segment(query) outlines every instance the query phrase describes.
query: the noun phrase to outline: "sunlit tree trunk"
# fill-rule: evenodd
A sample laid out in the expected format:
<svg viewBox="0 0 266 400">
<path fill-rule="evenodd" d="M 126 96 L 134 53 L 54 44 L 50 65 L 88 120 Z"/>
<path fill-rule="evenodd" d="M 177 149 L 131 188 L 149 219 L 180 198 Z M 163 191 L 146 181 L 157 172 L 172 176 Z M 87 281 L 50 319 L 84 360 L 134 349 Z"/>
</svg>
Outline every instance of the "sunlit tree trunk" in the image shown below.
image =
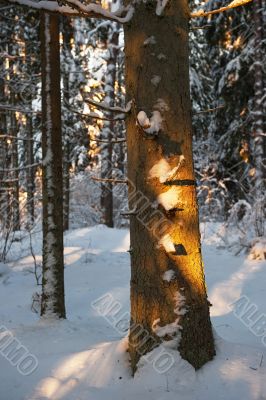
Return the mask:
<svg viewBox="0 0 266 400">
<path fill-rule="evenodd" d="M 141 354 L 149 352 L 153 347 L 155 342 L 169 341 L 174 336 L 178 339 L 175 345 L 182 357 L 197 369 L 213 358 L 215 351 L 206 290 L 201 250 L 195 182 L 192 154 L 191 109 L 189 86 L 188 26 L 189 16 L 187 0 L 174 0 L 169 2 L 161 15 L 157 15 L 154 2 L 139 2 L 135 4 L 135 11 L 132 19 L 125 27 L 126 82 L 127 100 L 132 100 L 132 110 L 127 122 L 129 194 L 129 206 L 133 213 L 130 218 L 131 250 L 131 327 L 129 339 L 129 352 L 134 373 Z M 139 336 L 135 328 L 138 324 L 145 329 Z M 149 337 L 145 342 L 145 336 L 148 331 Z"/>
<path fill-rule="evenodd" d="M 12 193 L 11 208 L 11 222 L 12 230 L 15 231 L 20 229 L 20 221 L 19 198 L 19 180 L 18 157 L 18 144 L 17 140 L 18 132 L 18 124 L 15 111 L 10 111 L 9 126 L 9 132 L 12 138 L 10 147 L 11 161 L 11 171 L 10 178 L 12 178 L 10 182 L 10 192 Z M 15 106 L 17 102 L 17 96 L 15 92 L 15 84 L 17 77 L 15 71 L 15 65 L 13 61 L 9 61 L 9 75 L 10 79 L 9 98 L 10 103 Z M 8 46 L 10 54 L 12 54 L 13 46 Z"/>
<path fill-rule="evenodd" d="M 16 117 L 15 112 L 11 111 L 10 122 L 11 126 L 10 133 L 13 138 L 11 141 L 11 164 L 12 172 L 11 174 L 13 182 L 11 183 L 12 187 L 12 229 L 15 231 L 20 229 L 20 221 L 19 198 L 19 179 L 18 156 L 18 143 L 16 139 L 18 134 L 18 130 L 17 121 Z M 10 98 L 15 98 L 15 95 Z M 14 99 L 11 103 L 14 104 Z"/>
<path fill-rule="evenodd" d="M 42 133 L 43 173 L 43 270 L 42 293 L 41 315 L 46 317 L 65 318 L 64 288 L 64 270 L 63 247 L 63 201 L 62 156 L 61 119 L 60 71 L 59 27 L 59 17 L 48 13 L 42 13 L 41 18 L 41 52 L 42 74 L 42 122 L 43 126 Z"/>
</svg>

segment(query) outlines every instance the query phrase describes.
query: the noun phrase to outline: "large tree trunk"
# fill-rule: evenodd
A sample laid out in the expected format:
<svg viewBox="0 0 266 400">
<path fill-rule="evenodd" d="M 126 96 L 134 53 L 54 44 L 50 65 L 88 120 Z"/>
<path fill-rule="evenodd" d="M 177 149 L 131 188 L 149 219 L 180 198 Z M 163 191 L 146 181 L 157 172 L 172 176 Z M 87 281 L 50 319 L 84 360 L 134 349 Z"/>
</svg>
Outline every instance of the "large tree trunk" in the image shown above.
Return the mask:
<svg viewBox="0 0 266 400">
<path fill-rule="evenodd" d="M 42 74 L 42 116 L 43 120 L 42 141 L 43 163 L 43 270 L 42 293 L 41 315 L 47 317 L 65 318 L 64 288 L 64 269 L 63 246 L 63 195 L 62 172 L 62 149 L 61 126 L 61 107 L 60 84 L 60 60 L 59 37 L 59 17 L 48 13 L 42 12 L 41 19 L 41 52 Z"/>
<path fill-rule="evenodd" d="M 129 348 L 133 373 L 141 354 L 147 353 L 154 347 L 154 343 L 169 340 L 174 336 L 179 339 L 175 345 L 182 357 L 198 368 L 214 357 L 215 351 L 207 297 L 201 251 L 198 213 L 192 155 L 191 106 L 189 88 L 189 65 L 188 32 L 189 11 L 186 0 L 174 0 L 169 3 L 161 16 L 157 16 L 154 2 L 136 3 L 133 17 L 125 27 L 126 87 L 128 100 L 133 100 L 132 112 L 127 120 L 129 195 L 129 207 L 134 211 L 130 221 L 131 247 L 131 327 L 129 339 Z M 146 331 L 139 332 L 139 325 Z M 149 339 L 144 339 L 148 331 Z M 160 326 L 165 328 L 164 334 Z"/>
</svg>

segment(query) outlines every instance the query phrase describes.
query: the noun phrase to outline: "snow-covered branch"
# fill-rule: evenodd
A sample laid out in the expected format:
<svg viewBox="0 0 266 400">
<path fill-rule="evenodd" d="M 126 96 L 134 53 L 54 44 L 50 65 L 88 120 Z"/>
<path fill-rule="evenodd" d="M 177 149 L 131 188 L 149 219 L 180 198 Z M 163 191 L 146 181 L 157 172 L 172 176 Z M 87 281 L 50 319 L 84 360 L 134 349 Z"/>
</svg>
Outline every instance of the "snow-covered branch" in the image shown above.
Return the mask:
<svg viewBox="0 0 266 400">
<path fill-rule="evenodd" d="M 9 139 L 19 141 L 29 141 L 39 143 L 41 143 L 41 141 L 33 139 L 34 138 L 20 138 L 15 136 L 9 135 L 0 135 L 0 139 Z"/>
<path fill-rule="evenodd" d="M 0 173 L 12 172 L 17 171 L 29 169 L 37 167 L 42 165 L 42 163 L 33 163 L 35 164 L 27 165 L 28 166 L 23 166 L 16 168 L 0 169 Z"/>
<path fill-rule="evenodd" d="M 85 97 L 84 101 L 89 104 L 95 106 L 95 107 L 109 112 L 123 114 L 129 113 L 131 109 L 131 102 L 129 102 L 126 106 L 126 108 L 122 108 L 117 106 L 113 107 L 110 107 L 107 103 L 103 102 L 97 102 L 93 100 L 86 98 Z"/>
<path fill-rule="evenodd" d="M 6 0 L 10 3 L 14 3 L 20 5 L 29 7 L 40 10 L 62 14 L 66 16 L 75 17 L 77 16 L 82 17 L 94 18 L 101 19 L 105 19 L 122 23 L 122 24 L 128 22 L 131 18 L 135 9 L 131 6 L 127 8 L 121 8 L 117 13 L 113 13 L 105 9 L 99 5 L 94 3 L 89 4 L 85 4 L 77 0 L 66 0 L 60 1 L 60 5 L 57 1 L 47 1 L 43 0 L 39 1 L 29 0 Z"/>
<path fill-rule="evenodd" d="M 128 184 L 128 180 L 124 179 L 120 179 L 106 178 L 102 178 L 92 177 L 91 179 L 95 181 L 104 182 L 108 182 L 116 184 Z"/>
<path fill-rule="evenodd" d="M 94 112 L 86 113 L 82 113 L 69 107 L 68 108 L 69 110 L 74 113 L 78 115 L 83 118 L 88 118 L 101 120 L 106 121 L 121 121 L 125 120 L 125 115 L 121 113 L 116 115 L 114 118 L 109 118 L 101 115 Z"/>
<path fill-rule="evenodd" d="M 103 143 L 109 143 L 113 144 L 124 143 L 128 140 L 125 139 L 118 139 L 114 140 L 116 139 L 107 140 L 95 138 L 91 138 L 91 140 L 96 142 Z"/>
<path fill-rule="evenodd" d="M 253 1 L 254 0 L 234 0 L 227 5 L 228 6 L 221 7 L 221 8 L 209 11 L 205 11 L 202 9 L 201 9 L 194 13 L 191 13 L 191 18 L 201 17 L 205 17 L 211 15 L 223 12 L 236 7 L 242 6 Z"/>
<path fill-rule="evenodd" d="M 204 110 L 199 111 L 195 113 L 196 115 L 205 113 L 214 112 L 218 110 L 222 109 L 226 106 L 223 105 L 221 105 L 214 108 L 211 108 Z"/>
<path fill-rule="evenodd" d="M 12 105 L 4 104 L 0 104 L 0 110 L 2 110 L 13 111 L 22 113 L 27 114 L 41 114 L 41 111 L 35 111 L 30 109 L 17 107 Z"/>
</svg>

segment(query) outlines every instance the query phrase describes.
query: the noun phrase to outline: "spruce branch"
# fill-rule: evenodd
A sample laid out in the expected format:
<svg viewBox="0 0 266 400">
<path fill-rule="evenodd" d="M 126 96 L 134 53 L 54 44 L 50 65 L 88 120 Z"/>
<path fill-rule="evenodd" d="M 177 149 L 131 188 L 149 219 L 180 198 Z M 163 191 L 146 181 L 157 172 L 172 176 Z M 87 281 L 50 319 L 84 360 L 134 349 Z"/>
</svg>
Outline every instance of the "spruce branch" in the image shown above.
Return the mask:
<svg viewBox="0 0 266 400">
<path fill-rule="evenodd" d="M 191 13 L 190 16 L 191 18 L 204 17 L 215 14 L 223 12 L 231 9 L 234 8 L 245 5 L 253 1 L 254 0 L 234 0 L 227 5 L 228 6 L 221 7 L 221 8 L 209 11 L 205 11 L 202 9 L 201 9 L 194 13 Z"/>
</svg>

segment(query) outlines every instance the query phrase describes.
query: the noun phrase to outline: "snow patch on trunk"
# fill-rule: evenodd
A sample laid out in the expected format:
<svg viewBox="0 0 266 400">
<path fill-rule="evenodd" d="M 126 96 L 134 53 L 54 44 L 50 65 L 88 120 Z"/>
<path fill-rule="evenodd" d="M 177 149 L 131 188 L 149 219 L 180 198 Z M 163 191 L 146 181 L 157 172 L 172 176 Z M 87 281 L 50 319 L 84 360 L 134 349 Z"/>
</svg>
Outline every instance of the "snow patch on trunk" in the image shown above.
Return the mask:
<svg viewBox="0 0 266 400">
<path fill-rule="evenodd" d="M 176 187 L 173 187 L 167 191 L 160 194 L 157 198 L 158 203 L 162 205 L 164 209 L 168 211 L 176 207 L 177 206 L 180 194 L 180 189 Z"/>
<path fill-rule="evenodd" d="M 180 316 L 181 316 L 185 315 L 187 311 L 187 307 L 185 305 L 186 298 L 180 293 L 178 292 L 177 291 L 174 297 L 175 305 L 174 313 L 178 316 L 177 317 L 172 323 L 167 324 L 163 326 L 159 326 L 160 320 L 161 319 L 156 319 L 153 323 L 152 328 L 154 332 L 158 337 L 162 338 L 166 336 L 166 335 L 171 336 L 177 339 L 178 340 L 180 339 L 181 335 L 177 335 L 182 328 L 179 323 L 180 321 Z"/>
<path fill-rule="evenodd" d="M 174 248 L 174 243 L 172 242 L 170 234 L 166 234 L 160 239 L 159 243 L 159 247 L 162 246 L 163 246 L 166 252 L 169 253 L 175 253 L 176 251 L 175 246 Z"/>
<path fill-rule="evenodd" d="M 174 280 L 174 279 L 176 275 L 175 276 L 175 271 L 171 269 L 166 271 L 165 271 L 162 277 L 163 280 L 169 282 L 173 280 Z"/>
<path fill-rule="evenodd" d="M 160 112 L 156 110 L 152 113 L 150 120 L 147 115 L 144 111 L 140 111 L 137 116 L 137 125 L 141 126 L 145 132 L 151 135 L 157 135 L 161 129 L 162 123 L 162 117 Z"/>
<path fill-rule="evenodd" d="M 166 6 L 167 6 L 168 0 L 157 0 L 156 13 L 159 16 L 161 16 Z"/>
<path fill-rule="evenodd" d="M 178 165 L 172 169 L 169 163 L 164 159 L 163 158 L 159 160 L 159 162 L 154 165 L 149 172 L 149 178 L 158 178 L 161 184 L 162 183 L 163 183 L 174 178 L 181 166 L 184 165 L 185 159 L 184 155 L 180 155 Z"/>
</svg>

